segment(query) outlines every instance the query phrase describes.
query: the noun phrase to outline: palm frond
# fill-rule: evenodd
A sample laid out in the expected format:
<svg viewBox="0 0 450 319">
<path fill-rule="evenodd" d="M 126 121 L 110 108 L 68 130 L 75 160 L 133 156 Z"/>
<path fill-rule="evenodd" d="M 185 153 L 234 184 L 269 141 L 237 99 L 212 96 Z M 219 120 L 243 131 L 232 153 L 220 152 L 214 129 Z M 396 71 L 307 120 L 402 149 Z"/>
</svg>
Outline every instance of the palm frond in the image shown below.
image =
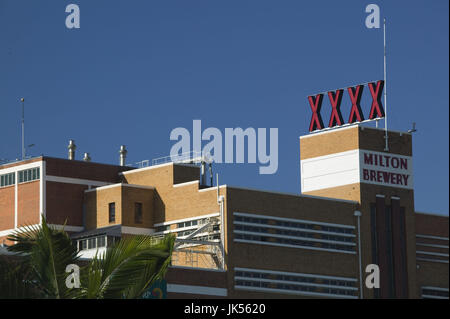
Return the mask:
<svg viewBox="0 0 450 319">
<path fill-rule="evenodd" d="M 67 274 L 65 271 L 67 265 L 76 263 L 78 258 L 76 249 L 67 233 L 63 230 L 59 230 L 49 227 L 44 216 L 42 216 L 42 223 L 38 226 L 26 226 L 21 230 L 14 233 L 7 238 L 17 243 L 7 249 L 10 251 L 21 253 L 25 255 L 32 268 L 36 283 L 49 298 L 69 298 L 74 294 L 73 290 L 66 287 L 65 281 Z"/>
<path fill-rule="evenodd" d="M 84 293 L 85 298 L 139 298 L 147 288 L 151 286 L 154 281 L 163 277 L 170 262 L 174 241 L 174 237 L 170 235 L 155 243 L 154 239 L 148 236 L 136 236 L 125 238 L 108 248 L 105 253 L 101 256 L 93 258 L 83 279 L 86 289 Z"/>
<path fill-rule="evenodd" d="M 0 299 L 18 299 L 41 298 L 43 297 L 39 290 L 36 288 L 30 275 L 30 269 L 29 264 L 25 263 L 19 259 L 12 260 L 13 257 L 9 256 L 8 257 L 0 256 Z"/>
</svg>

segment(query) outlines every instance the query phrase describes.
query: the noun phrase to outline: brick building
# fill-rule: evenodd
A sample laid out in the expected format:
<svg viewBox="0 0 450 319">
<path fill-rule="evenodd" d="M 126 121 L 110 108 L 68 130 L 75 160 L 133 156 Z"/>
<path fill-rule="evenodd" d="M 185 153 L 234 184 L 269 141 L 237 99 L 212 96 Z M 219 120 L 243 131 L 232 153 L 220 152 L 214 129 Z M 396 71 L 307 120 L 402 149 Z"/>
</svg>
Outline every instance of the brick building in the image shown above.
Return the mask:
<svg viewBox="0 0 450 319">
<path fill-rule="evenodd" d="M 384 130 L 353 125 L 300 137 L 301 194 L 277 193 L 223 185 L 205 185 L 205 179 L 200 177 L 205 168 L 194 163 L 171 162 L 140 168 L 110 165 L 44 156 L 0 166 L 0 242 L 7 244 L 6 236 L 23 224 L 39 224 L 41 214 L 45 215 L 49 224 L 61 227 L 65 223 L 83 258 L 89 258 L 123 236 L 136 234 L 161 235 L 168 233 L 177 233 L 176 248 L 167 278 L 168 298 L 448 298 L 448 217 L 416 212 L 414 206 L 411 134 L 389 131 L 390 150 L 385 152 Z M 370 289 L 364 284 L 369 263 L 380 267 L 380 289 Z"/>
</svg>

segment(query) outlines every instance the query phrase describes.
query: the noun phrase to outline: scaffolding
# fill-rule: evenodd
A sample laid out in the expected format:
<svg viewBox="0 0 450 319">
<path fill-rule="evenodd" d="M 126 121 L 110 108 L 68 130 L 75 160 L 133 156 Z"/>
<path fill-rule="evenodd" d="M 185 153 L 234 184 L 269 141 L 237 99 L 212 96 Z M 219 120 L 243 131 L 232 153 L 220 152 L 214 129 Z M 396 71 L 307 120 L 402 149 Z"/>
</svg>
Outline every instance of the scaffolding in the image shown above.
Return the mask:
<svg viewBox="0 0 450 319">
<path fill-rule="evenodd" d="M 219 218 L 213 217 L 215 218 L 208 218 L 206 222 L 202 224 L 199 223 L 197 228 L 182 236 L 177 236 L 175 243 L 173 256 L 172 259 L 172 265 L 177 266 L 216 269 L 224 269 L 224 257 L 222 254 L 222 243 L 220 239 L 220 229 L 221 227 Z"/>
</svg>

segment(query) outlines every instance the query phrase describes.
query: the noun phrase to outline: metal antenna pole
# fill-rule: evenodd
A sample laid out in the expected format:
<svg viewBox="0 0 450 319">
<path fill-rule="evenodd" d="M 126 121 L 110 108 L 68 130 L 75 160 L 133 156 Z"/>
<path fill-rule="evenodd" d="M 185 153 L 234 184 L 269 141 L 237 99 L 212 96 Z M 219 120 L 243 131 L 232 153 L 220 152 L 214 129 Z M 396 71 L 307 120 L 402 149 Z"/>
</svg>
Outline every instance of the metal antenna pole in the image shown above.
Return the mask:
<svg viewBox="0 0 450 319">
<path fill-rule="evenodd" d="M 386 77 L 386 20 L 384 17 L 383 24 L 384 44 L 384 94 L 385 114 L 385 151 L 389 151 L 388 142 L 388 134 L 387 115 L 387 103 L 386 92 L 387 88 Z"/>
<path fill-rule="evenodd" d="M 25 146 L 24 129 L 24 98 L 21 98 L 22 106 L 22 121 L 21 125 L 22 131 L 22 160 L 24 160 L 26 155 L 25 150 Z"/>
</svg>

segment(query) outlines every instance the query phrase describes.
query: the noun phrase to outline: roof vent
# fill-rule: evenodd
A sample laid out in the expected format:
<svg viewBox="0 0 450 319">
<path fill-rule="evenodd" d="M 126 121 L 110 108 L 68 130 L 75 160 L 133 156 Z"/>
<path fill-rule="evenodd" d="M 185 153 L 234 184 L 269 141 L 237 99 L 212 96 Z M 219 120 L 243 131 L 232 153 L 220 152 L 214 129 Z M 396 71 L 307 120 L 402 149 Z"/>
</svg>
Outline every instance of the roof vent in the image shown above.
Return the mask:
<svg viewBox="0 0 450 319">
<path fill-rule="evenodd" d="M 68 159 L 70 160 L 74 160 L 75 158 L 75 154 L 76 146 L 74 142 L 75 141 L 71 139 L 70 141 L 69 139 L 68 152 Z"/>
<path fill-rule="evenodd" d="M 92 161 L 91 160 L 91 158 L 89 154 L 90 153 L 84 153 L 83 161 L 88 162 Z"/>
<path fill-rule="evenodd" d="M 120 153 L 120 166 L 125 166 L 127 152 L 126 147 L 125 145 L 121 145 L 120 148 L 119 155 Z"/>
</svg>

